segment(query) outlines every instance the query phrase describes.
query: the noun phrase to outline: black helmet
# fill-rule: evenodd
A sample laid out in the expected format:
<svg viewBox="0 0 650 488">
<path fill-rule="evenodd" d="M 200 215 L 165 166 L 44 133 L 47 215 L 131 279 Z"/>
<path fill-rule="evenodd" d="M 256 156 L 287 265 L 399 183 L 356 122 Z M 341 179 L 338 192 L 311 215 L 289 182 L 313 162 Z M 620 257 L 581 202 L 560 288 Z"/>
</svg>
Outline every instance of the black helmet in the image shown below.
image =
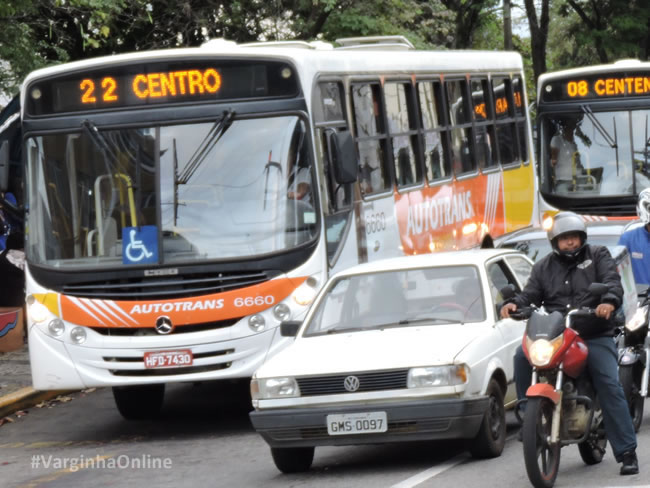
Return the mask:
<svg viewBox="0 0 650 488">
<path fill-rule="evenodd" d="M 575 260 L 586 245 L 587 240 L 587 236 L 585 224 L 582 218 L 573 212 L 559 212 L 554 218 L 552 227 L 547 233 L 548 238 L 555 253 L 570 260 Z M 581 244 L 578 249 L 571 251 L 560 251 L 557 245 L 557 241 L 560 236 L 571 233 L 578 233 L 581 238 Z"/>
</svg>

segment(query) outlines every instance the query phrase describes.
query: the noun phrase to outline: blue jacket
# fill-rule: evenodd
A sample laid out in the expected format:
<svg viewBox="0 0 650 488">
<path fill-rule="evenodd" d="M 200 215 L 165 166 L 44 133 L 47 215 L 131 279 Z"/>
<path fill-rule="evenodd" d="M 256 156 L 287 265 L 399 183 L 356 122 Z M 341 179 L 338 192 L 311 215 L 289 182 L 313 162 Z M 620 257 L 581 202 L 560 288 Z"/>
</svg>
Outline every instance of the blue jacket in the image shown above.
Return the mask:
<svg viewBox="0 0 650 488">
<path fill-rule="evenodd" d="M 631 257 L 633 271 L 636 283 L 641 284 L 650 285 L 650 234 L 644 225 L 627 231 L 622 234 L 619 240 L 619 244 L 626 246 Z"/>
</svg>

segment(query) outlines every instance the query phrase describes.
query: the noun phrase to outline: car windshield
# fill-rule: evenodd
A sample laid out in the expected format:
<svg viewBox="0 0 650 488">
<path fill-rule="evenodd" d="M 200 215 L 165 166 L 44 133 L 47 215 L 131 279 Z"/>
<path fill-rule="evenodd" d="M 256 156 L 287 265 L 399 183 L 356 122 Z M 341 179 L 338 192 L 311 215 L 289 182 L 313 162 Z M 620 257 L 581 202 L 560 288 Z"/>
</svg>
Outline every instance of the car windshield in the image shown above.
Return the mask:
<svg viewBox="0 0 650 488">
<path fill-rule="evenodd" d="M 27 140 L 27 160 L 30 170 L 30 200 L 28 254 L 32 262 L 66 268 L 89 266 L 115 267 L 124 264 L 160 263 L 164 264 L 240 258 L 286 251 L 311 240 L 317 235 L 318 219 L 313 204 L 316 200 L 311 179 L 313 170 L 305 123 L 297 115 L 260 118 L 239 118 L 233 111 L 227 111 L 212 122 L 101 130 L 88 121 L 74 131 L 34 136 Z"/>
<path fill-rule="evenodd" d="M 331 333 L 359 331 L 392 327 L 404 327 L 427 324 L 431 325 L 462 322 L 479 322 L 485 320 L 485 304 L 478 271 L 475 266 L 461 266 L 433 267 L 417 269 L 393 270 L 342 277 L 330 283 L 323 297 L 318 303 L 304 335 L 309 336 Z"/>
</svg>

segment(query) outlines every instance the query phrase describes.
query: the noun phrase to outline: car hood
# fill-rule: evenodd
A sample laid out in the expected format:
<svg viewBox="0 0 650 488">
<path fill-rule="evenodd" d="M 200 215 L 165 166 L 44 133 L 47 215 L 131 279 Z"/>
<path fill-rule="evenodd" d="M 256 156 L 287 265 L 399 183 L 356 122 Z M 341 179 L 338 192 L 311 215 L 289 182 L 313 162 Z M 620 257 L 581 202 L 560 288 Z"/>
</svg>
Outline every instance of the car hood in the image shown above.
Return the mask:
<svg viewBox="0 0 650 488">
<path fill-rule="evenodd" d="M 456 324 L 429 326 L 416 326 L 354 332 L 299 338 L 295 342 L 262 365 L 255 374 L 259 377 L 298 376 L 405 368 L 453 363 L 455 357 L 471 342 L 492 329 L 488 324 Z"/>
</svg>

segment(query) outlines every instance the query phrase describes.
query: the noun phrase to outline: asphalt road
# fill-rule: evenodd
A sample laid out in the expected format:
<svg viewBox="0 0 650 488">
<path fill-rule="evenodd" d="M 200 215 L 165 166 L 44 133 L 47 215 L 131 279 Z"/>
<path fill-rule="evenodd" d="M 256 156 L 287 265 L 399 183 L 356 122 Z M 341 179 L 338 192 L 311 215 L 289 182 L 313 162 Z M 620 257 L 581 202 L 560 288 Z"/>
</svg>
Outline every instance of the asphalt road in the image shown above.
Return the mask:
<svg viewBox="0 0 650 488">
<path fill-rule="evenodd" d="M 250 406 L 246 384 L 213 384 L 199 385 L 171 385 L 166 394 L 166 403 L 159 419 L 132 423 L 121 418 L 114 405 L 110 388 L 74 394 L 66 402 L 53 402 L 42 408 L 32 408 L 23 416 L 12 416 L 14 421 L 0 426 L 0 487 L 22 488 L 143 486 L 152 488 L 189 486 L 210 487 L 364 487 L 425 488 L 436 487 L 475 488 L 489 486 L 508 487 L 529 486 L 522 458 L 522 444 L 516 441 L 514 419 L 509 412 L 509 439 L 501 457 L 490 460 L 475 461 L 464 451 L 462 442 L 423 442 L 394 445 L 333 447 L 317 448 L 313 468 L 307 473 L 283 475 L 274 466 L 267 445 L 251 428 L 248 418 Z M 583 465 L 575 446 L 564 447 L 557 487 L 650 487 L 650 416 L 647 412 L 639 436 L 640 475 L 621 478 L 610 450 L 601 464 L 594 466 Z"/>
</svg>

